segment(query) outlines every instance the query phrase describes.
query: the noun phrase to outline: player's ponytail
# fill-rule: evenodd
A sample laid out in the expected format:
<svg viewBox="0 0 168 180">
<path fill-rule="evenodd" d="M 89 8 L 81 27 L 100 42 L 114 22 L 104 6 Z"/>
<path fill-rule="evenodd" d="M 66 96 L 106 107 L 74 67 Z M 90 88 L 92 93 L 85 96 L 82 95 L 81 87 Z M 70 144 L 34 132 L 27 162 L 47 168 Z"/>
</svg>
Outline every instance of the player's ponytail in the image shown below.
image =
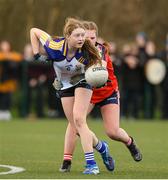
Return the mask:
<svg viewBox="0 0 168 180">
<path fill-rule="evenodd" d="M 102 65 L 101 58 L 98 51 L 95 47 L 90 41 L 91 40 L 86 39 L 84 44 L 82 48 L 84 58 L 88 60 L 88 62 L 87 67 L 91 66 L 91 65 L 99 63 L 101 65 Z"/>
</svg>

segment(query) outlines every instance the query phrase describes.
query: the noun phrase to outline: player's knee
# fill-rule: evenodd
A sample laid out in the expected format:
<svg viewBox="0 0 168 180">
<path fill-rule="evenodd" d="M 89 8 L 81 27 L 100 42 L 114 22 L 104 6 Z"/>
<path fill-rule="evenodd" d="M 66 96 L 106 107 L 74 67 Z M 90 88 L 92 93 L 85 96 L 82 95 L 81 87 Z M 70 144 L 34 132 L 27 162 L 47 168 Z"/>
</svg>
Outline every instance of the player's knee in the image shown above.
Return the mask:
<svg viewBox="0 0 168 180">
<path fill-rule="evenodd" d="M 75 123 L 76 129 L 79 130 L 84 126 L 84 124 L 82 120 L 82 118 L 78 117 L 80 118 L 76 118 L 74 119 Z"/>
<path fill-rule="evenodd" d="M 74 121 L 75 125 L 77 129 L 79 129 L 83 127 L 84 123 L 83 117 L 78 113 L 73 112 L 75 113 L 73 113 Z"/>
<path fill-rule="evenodd" d="M 113 140 L 117 139 L 118 135 L 118 129 L 109 129 L 105 131 L 107 132 L 106 133 L 108 136 L 109 137 L 112 139 L 115 139 Z"/>
</svg>

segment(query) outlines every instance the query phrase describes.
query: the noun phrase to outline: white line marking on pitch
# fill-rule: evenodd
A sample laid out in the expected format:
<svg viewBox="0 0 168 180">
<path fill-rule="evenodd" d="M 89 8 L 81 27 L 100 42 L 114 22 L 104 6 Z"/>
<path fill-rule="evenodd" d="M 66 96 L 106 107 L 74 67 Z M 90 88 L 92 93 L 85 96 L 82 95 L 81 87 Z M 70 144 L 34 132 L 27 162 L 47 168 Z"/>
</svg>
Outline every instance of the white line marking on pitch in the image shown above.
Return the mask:
<svg viewBox="0 0 168 180">
<path fill-rule="evenodd" d="M 0 175 L 13 174 L 18 173 L 24 171 L 25 171 L 25 169 L 21 167 L 17 167 L 8 165 L 0 165 L 0 167 L 7 168 L 11 169 L 10 170 L 5 172 L 0 172 Z"/>
</svg>

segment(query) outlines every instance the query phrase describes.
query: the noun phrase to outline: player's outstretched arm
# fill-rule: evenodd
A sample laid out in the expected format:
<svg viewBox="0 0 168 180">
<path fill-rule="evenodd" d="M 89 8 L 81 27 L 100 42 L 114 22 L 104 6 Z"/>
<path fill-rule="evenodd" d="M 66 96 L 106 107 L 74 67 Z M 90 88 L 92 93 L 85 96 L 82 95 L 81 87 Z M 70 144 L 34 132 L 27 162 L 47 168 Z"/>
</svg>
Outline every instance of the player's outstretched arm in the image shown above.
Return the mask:
<svg viewBox="0 0 168 180">
<path fill-rule="evenodd" d="M 30 31 L 30 38 L 33 51 L 35 60 L 46 61 L 47 59 L 48 61 L 47 56 L 44 56 L 40 54 L 40 42 L 41 42 L 43 46 L 47 40 L 48 39 L 50 38 L 50 35 L 49 35 L 44 31 L 40 29 L 36 28 L 32 28 Z"/>
<path fill-rule="evenodd" d="M 32 28 L 30 31 L 30 36 L 31 44 L 33 49 L 33 53 L 35 54 L 39 53 L 40 49 L 40 39 L 42 35 L 43 34 L 44 34 L 49 37 L 49 35 L 47 33 L 40 29 L 36 28 Z"/>
</svg>

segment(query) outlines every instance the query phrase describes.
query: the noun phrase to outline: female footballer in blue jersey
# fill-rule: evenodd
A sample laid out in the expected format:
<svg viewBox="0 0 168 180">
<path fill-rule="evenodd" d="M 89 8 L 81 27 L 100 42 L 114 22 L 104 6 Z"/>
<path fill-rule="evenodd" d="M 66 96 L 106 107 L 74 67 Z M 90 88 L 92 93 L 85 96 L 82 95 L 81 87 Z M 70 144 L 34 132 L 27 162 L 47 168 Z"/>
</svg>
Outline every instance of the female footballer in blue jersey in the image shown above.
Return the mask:
<svg viewBox="0 0 168 180">
<path fill-rule="evenodd" d="M 86 83 L 82 76 L 88 66 L 92 64 L 101 63 L 101 60 L 99 54 L 95 48 L 90 42 L 85 39 L 85 29 L 81 21 L 73 18 L 67 18 L 63 31 L 64 37 L 60 38 L 53 39 L 50 35 L 43 31 L 37 28 L 32 28 L 30 32 L 30 37 L 35 59 L 38 60 L 47 60 L 44 56 L 40 54 L 39 42 L 41 42 L 47 54 L 48 59 L 52 60 L 54 69 L 57 76 L 56 84 L 59 89 L 59 93 L 64 111 L 65 115 L 72 127 L 72 131 L 76 132 L 80 135 L 82 147 L 85 154 L 86 164 L 86 168 L 83 173 L 86 174 L 99 174 L 99 169 L 94 158 L 93 146 L 95 146 L 100 142 L 92 131 L 88 127 L 86 122 L 87 110 L 88 110 L 92 94 L 92 89 L 90 85 Z M 102 141 L 102 147 L 99 151 L 100 153 L 104 153 L 103 161 L 105 161 L 113 170 L 114 168 L 113 160 L 109 153 L 108 146 Z M 77 75 L 81 75 L 81 79 L 77 83 L 73 84 L 73 78 Z M 75 141 L 75 137 L 72 137 L 72 141 Z"/>
</svg>

